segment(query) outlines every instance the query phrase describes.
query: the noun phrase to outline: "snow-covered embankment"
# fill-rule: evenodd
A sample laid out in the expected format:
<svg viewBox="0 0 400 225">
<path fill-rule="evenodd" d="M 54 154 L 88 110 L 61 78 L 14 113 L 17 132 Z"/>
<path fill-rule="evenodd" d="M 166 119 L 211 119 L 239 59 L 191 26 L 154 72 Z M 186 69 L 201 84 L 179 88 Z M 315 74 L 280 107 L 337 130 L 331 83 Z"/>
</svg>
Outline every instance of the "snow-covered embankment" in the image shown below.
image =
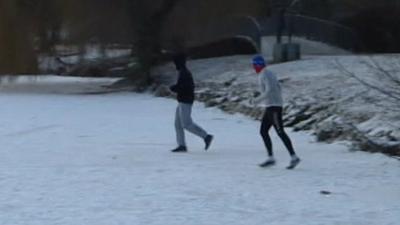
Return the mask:
<svg viewBox="0 0 400 225">
<path fill-rule="evenodd" d="M 397 105 L 381 94 L 366 87 L 356 80 L 345 74 L 339 69 L 337 62 L 364 79 L 369 79 L 375 82 L 379 81 L 371 67 L 365 64 L 366 58 L 355 56 L 326 56 L 322 57 L 311 57 L 295 62 L 271 65 L 270 69 L 277 73 L 284 89 L 285 107 L 285 124 L 292 127 L 296 130 L 312 130 L 319 141 L 349 140 L 354 144 L 353 148 L 374 152 L 381 152 L 391 155 L 400 155 L 400 113 L 396 112 Z M 234 56 L 190 61 L 189 65 L 197 84 L 197 95 L 199 100 L 205 102 L 207 106 L 216 106 L 230 113 L 241 113 L 259 120 L 263 112 L 263 107 L 249 105 L 249 100 L 258 90 L 257 77 L 252 70 L 250 63 L 251 56 Z M 174 67 L 170 64 L 161 67 L 154 71 L 154 77 L 157 83 L 153 89 L 158 96 L 172 96 L 168 89 L 168 85 L 174 82 L 176 78 Z M 374 57 L 377 62 L 384 62 L 398 59 L 394 55 Z"/>
</svg>

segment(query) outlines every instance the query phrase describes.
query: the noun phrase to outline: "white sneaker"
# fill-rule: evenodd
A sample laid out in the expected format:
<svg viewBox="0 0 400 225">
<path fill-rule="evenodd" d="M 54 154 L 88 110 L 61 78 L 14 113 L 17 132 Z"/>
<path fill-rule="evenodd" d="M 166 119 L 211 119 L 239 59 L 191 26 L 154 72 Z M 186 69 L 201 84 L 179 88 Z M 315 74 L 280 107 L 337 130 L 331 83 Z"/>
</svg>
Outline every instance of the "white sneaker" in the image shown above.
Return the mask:
<svg viewBox="0 0 400 225">
<path fill-rule="evenodd" d="M 297 157 L 297 156 L 293 156 L 291 160 L 289 166 L 285 167 L 288 169 L 290 169 L 290 170 L 295 168 L 300 162 L 301 161 L 300 158 Z"/>
<path fill-rule="evenodd" d="M 258 165 L 261 167 L 268 167 L 272 166 L 276 164 L 276 162 L 274 158 L 271 157 L 269 158 L 264 162 Z"/>
</svg>

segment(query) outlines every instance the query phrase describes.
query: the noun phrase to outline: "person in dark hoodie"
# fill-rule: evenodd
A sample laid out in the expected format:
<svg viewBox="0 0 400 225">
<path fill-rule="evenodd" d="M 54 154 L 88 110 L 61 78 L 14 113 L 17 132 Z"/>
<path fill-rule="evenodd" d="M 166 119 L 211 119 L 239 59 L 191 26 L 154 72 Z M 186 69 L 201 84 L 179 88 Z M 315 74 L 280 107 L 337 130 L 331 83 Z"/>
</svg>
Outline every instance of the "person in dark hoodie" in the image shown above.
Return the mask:
<svg viewBox="0 0 400 225">
<path fill-rule="evenodd" d="M 178 105 L 176 110 L 175 119 L 176 140 L 177 140 L 178 147 L 172 150 L 172 152 L 187 152 L 187 148 L 185 140 L 185 135 L 184 131 L 186 130 L 200 137 L 204 140 L 205 146 L 205 151 L 209 148 L 211 143 L 213 139 L 213 135 L 208 134 L 205 130 L 192 121 L 191 114 L 192 108 L 194 101 L 195 97 L 194 92 L 195 87 L 192 75 L 186 66 L 186 55 L 182 53 L 180 54 L 176 54 L 173 58 L 174 63 L 179 74 L 178 79 L 176 84 L 170 87 L 171 91 L 176 93 L 177 97 Z"/>
</svg>

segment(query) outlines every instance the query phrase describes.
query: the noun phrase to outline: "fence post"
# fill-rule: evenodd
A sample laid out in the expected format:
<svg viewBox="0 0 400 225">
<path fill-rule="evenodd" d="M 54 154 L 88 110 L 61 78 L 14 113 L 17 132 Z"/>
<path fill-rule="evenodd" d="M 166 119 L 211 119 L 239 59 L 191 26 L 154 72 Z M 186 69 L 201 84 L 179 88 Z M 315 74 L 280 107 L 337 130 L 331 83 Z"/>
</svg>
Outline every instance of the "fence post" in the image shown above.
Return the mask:
<svg viewBox="0 0 400 225">
<path fill-rule="evenodd" d="M 297 60 L 301 58 L 301 53 L 300 44 L 296 43 L 287 43 L 286 45 L 285 43 L 287 54 L 287 61 L 292 61 Z"/>
<path fill-rule="evenodd" d="M 280 62 L 284 62 L 287 61 L 287 46 L 284 44 L 279 43 L 275 43 L 273 47 L 273 61 L 276 63 Z"/>
</svg>

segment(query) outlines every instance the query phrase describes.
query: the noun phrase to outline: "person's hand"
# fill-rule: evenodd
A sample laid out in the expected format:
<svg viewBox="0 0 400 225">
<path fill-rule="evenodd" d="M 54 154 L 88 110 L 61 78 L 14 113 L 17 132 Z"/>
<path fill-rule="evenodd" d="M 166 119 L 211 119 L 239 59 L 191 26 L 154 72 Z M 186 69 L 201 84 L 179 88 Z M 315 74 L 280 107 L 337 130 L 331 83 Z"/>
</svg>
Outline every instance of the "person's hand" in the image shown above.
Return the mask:
<svg viewBox="0 0 400 225">
<path fill-rule="evenodd" d="M 170 91 L 175 92 L 176 92 L 176 85 L 173 85 L 169 87 Z"/>
</svg>

